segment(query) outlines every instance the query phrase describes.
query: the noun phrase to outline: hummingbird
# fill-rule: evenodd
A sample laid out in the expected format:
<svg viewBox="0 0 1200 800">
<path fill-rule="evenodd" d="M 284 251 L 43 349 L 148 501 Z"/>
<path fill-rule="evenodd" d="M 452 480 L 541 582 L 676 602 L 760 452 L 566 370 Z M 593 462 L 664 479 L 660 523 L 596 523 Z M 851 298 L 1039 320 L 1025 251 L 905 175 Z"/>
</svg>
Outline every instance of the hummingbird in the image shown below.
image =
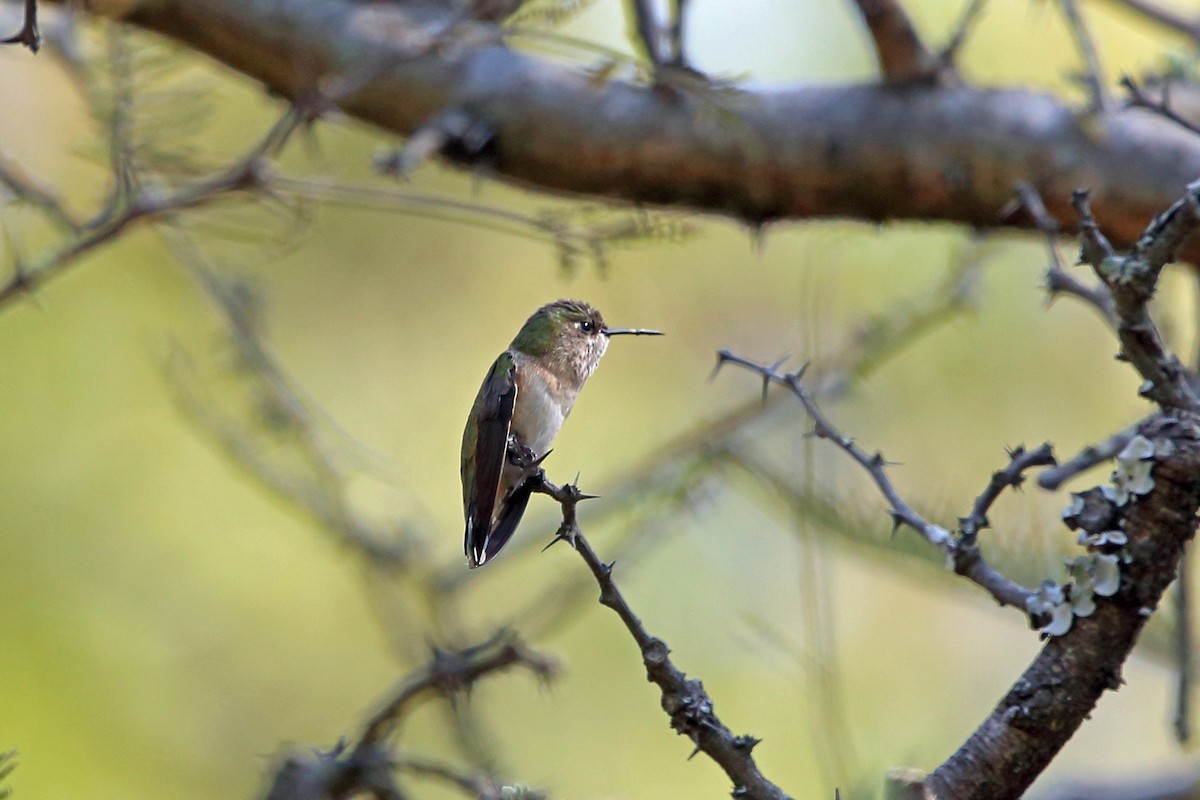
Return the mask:
<svg viewBox="0 0 1200 800">
<path fill-rule="evenodd" d="M 661 335 L 660 331 L 607 327 L 599 311 L 580 301 L 563 299 L 542 306 L 526 321 L 507 350 L 498 357 L 485 377 L 470 413 L 463 435 L 461 466 L 465 520 L 465 553 L 471 569 L 489 562 L 510 539 L 522 517 L 532 492 L 527 480 L 535 475 L 583 386 L 597 366 L 613 335 Z"/>
</svg>

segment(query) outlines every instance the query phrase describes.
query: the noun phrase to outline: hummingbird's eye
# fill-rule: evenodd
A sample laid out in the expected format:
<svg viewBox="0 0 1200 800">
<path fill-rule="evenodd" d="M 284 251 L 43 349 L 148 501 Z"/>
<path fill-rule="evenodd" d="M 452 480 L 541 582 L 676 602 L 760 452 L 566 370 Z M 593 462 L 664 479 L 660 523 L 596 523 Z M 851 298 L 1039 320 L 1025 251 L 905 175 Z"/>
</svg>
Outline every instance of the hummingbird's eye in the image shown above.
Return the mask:
<svg viewBox="0 0 1200 800">
<path fill-rule="evenodd" d="M 584 320 L 579 323 L 579 327 L 582 332 L 587 333 L 592 333 L 594 329 L 594 324 L 589 320 Z"/>
</svg>

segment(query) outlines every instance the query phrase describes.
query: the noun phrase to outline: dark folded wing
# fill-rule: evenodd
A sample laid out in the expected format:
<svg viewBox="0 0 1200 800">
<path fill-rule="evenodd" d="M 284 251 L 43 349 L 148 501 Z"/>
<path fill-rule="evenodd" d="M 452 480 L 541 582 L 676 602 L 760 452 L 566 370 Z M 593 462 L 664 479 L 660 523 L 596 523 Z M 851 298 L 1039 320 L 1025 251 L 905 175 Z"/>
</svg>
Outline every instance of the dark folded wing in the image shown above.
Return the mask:
<svg viewBox="0 0 1200 800">
<path fill-rule="evenodd" d="M 512 490 L 506 499 L 500 516 L 494 528 L 484 541 L 482 557 L 478 558 L 479 566 L 491 560 L 510 539 L 522 518 L 532 493 L 527 482 L 523 482 Z"/>
<path fill-rule="evenodd" d="M 467 489 L 465 550 L 472 568 L 487 560 L 487 547 L 502 471 L 507 461 L 508 437 L 517 393 L 516 366 L 510 354 L 506 352 L 498 358 L 480 390 L 473 413 L 473 420 L 477 427 L 473 451 L 474 461 L 473 479 Z"/>
</svg>

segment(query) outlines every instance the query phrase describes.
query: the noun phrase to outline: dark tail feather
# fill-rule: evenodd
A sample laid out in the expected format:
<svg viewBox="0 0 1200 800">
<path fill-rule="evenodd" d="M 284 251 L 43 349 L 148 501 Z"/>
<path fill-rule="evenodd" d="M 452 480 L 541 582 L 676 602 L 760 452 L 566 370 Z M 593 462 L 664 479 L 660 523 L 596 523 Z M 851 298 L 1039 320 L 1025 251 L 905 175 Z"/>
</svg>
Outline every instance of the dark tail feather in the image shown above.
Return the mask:
<svg viewBox="0 0 1200 800">
<path fill-rule="evenodd" d="M 514 489 L 510 495 L 503 501 L 503 511 L 491 531 L 482 536 L 472 536 L 473 531 L 468 528 L 467 536 L 469 567 L 475 568 L 483 565 L 492 559 L 505 545 L 514 533 L 522 518 L 532 493 L 529 487 L 523 483 Z"/>
</svg>

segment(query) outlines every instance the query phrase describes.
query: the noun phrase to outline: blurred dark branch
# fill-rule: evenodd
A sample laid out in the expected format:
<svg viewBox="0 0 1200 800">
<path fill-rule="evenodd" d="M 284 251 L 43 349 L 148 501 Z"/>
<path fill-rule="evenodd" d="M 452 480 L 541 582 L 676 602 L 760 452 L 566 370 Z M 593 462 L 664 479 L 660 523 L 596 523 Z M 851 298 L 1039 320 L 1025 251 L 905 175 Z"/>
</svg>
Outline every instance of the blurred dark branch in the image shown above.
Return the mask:
<svg viewBox="0 0 1200 800">
<path fill-rule="evenodd" d="M 34 290 L 79 262 L 82 256 L 100 246 L 111 242 L 136 224 L 169 218 L 183 211 L 203 206 L 237 193 L 258 191 L 262 188 L 264 160 L 277 152 L 305 117 L 290 107 L 262 139 L 232 163 L 207 176 L 173 189 L 130 187 L 128 196 L 122 196 L 120 206 L 108 204 L 99 216 L 81 225 L 82 235 L 32 261 L 26 268 L 18 270 L 0 286 L 0 308 Z M 118 187 L 128 185 L 128 181 L 119 181 Z"/>
<path fill-rule="evenodd" d="M 718 366 L 733 364 L 744 367 L 760 375 L 765 385 L 774 383 L 785 387 L 799 400 L 813 424 L 812 436 L 830 441 L 845 452 L 867 472 L 887 502 L 894 528 L 907 525 L 944 553 L 954 570 L 986 590 L 999 604 L 1016 607 L 1028 616 L 1027 602 L 1035 592 L 1008 579 L 986 562 L 976 544 L 973 532 L 956 537 L 947 529 L 927 521 L 900 496 L 886 473 L 887 463 L 881 453 L 869 454 L 848 437 L 836 429 L 815 403 L 811 394 L 800 382 L 807 365 L 796 372 L 780 373 L 775 366 L 762 365 L 723 350 L 718 353 Z M 1051 458 L 1048 445 L 1029 453 L 1014 451 L 1013 462 L 1008 470 L 998 474 L 1005 480 L 1013 470 L 1018 477 L 1020 472 L 1034 465 L 1045 463 Z M 976 509 L 989 505 L 990 488 L 976 504 Z M 964 524 L 973 523 L 972 517 L 964 518 Z"/>
<path fill-rule="evenodd" d="M 1082 247 L 1081 260 L 1091 264 L 1098 278 L 1106 284 L 1112 294 L 1118 322 L 1117 330 L 1121 345 L 1120 357 L 1129 361 L 1146 381 L 1141 393 L 1168 411 L 1183 408 L 1196 408 L 1196 396 L 1189 382 L 1187 372 L 1176 356 L 1167 350 L 1146 307 L 1154 293 L 1160 272 L 1167 263 L 1174 260 L 1184 241 L 1200 223 L 1200 185 L 1192 185 L 1183 197 L 1154 219 L 1128 254 L 1121 258 L 1098 228 L 1091 211 L 1087 192 L 1074 192 L 1073 200 L 1080 222 Z"/>
<path fill-rule="evenodd" d="M 1129 94 L 1129 106 L 1144 108 L 1158 114 L 1191 132 L 1200 135 L 1200 128 L 1195 123 L 1176 112 L 1171 106 L 1170 97 L 1171 82 L 1165 81 L 1161 86 L 1161 99 L 1153 97 L 1141 88 L 1133 78 L 1124 75 L 1121 80 L 1122 87 L 1126 89 Z"/>
<path fill-rule="evenodd" d="M 932 82 L 951 77 L 953 73 L 949 61 L 940 60 L 925 46 L 900 0 L 855 0 L 858 11 L 866 25 L 871 36 L 883 79 L 886 83 L 895 84 L 927 81 Z M 943 68 L 949 69 L 942 75 Z"/>
<path fill-rule="evenodd" d="M 505 208 L 405 190 L 397 190 L 318 177 L 311 178 L 277 175 L 270 179 L 271 189 L 281 195 L 327 202 L 350 208 L 392 210 L 408 215 L 461 223 L 539 242 L 550 242 L 558 252 L 561 264 L 569 267 L 586 260 L 603 267 L 607 248 L 646 242 L 677 242 L 694 235 L 699 229 L 695 223 L 679 215 L 607 208 L 572 208 L 529 214 Z"/>
<path fill-rule="evenodd" d="M 23 0 L 23 23 L 21 29 L 15 34 L 5 39 L 0 40 L 0 44 L 20 44 L 26 46 L 34 53 L 38 52 L 42 41 L 38 26 L 37 13 L 37 0 Z"/>
<path fill-rule="evenodd" d="M 1018 89 L 914 86 L 902 94 L 887 86 L 808 86 L 730 92 L 715 101 L 713 92 L 661 92 L 657 86 L 597 77 L 576 67 L 550 63 L 497 45 L 503 34 L 492 24 L 467 21 L 429 31 L 406 4 L 319 0 L 279 0 L 265 5 L 226 0 L 169 3 L 133 2 L 126 21 L 175 38 L 255 78 L 283 97 L 297 97 L 310 83 L 297 74 L 296 63 L 310 63 L 313 75 L 361 74 L 361 63 L 389 65 L 338 103 L 343 111 L 396 133 L 410 136 L 438 115 L 472 97 L 471 110 L 495 137 L 490 157 L 477 163 L 444 153 L 452 161 L 532 188 L 721 213 L 750 223 L 815 217 L 946 220 L 983 228 L 1029 226 L 1027 218 L 1000 219 L 1012 185 L 1036 177 L 1047 206 L 1055 218 L 1068 219 L 1071 189 L 1088 184 L 1096 197 L 1095 212 L 1106 236 L 1124 247 L 1134 242 L 1148 217 L 1171 202 L 1180 175 L 1200 174 L 1200 140 L 1150 115 L 1119 111 L 1082 118 L 1056 97 Z M 717 106 L 729 124 L 695 124 Z M 1050 172 L 1044 168 L 1062 151 L 1076 156 Z M 450 36 L 455 46 L 430 47 Z"/>
<path fill-rule="evenodd" d="M 1075 0 L 1059 0 L 1068 26 L 1072 33 L 1084 64 L 1083 79 L 1089 91 L 1091 102 L 1091 112 L 1103 112 L 1112 109 L 1111 95 L 1105 80 L 1098 52 L 1093 38 Z"/>
<path fill-rule="evenodd" d="M 492 673 L 519 666 L 527 669 L 543 680 L 548 681 L 556 674 L 557 666 L 553 660 L 532 650 L 512 631 L 500 630 L 483 643 L 455 651 L 434 650 L 429 662 L 405 678 L 367 723 L 363 733 L 355 747 L 361 750 L 378 744 L 393 733 L 406 714 L 419 702 L 433 696 L 449 696 L 469 690 L 476 682 Z"/>
<path fill-rule="evenodd" d="M 1154 0 L 1106 0 L 1112 5 L 1131 10 L 1161 25 L 1183 34 L 1195 41 L 1200 41 L 1200 18 L 1194 17 L 1188 17 L 1176 11 L 1170 7 Z"/>
<path fill-rule="evenodd" d="M 16 763 L 17 751 L 12 750 L 6 752 L 0 753 L 0 784 L 10 775 L 16 767 Z M 2 785 L 0 785 L 0 800 L 4 800 L 11 796 L 11 789 Z"/>
<path fill-rule="evenodd" d="M 25 173 L 18 164 L 0 151 L 0 183 L 14 199 L 27 204 L 41 212 L 52 222 L 59 227 L 69 232 L 78 232 L 80 224 L 66 208 L 61 199 L 52 189 L 43 185 Z"/>
<path fill-rule="evenodd" d="M 221 317 L 237 357 L 237 363 L 259 392 L 255 409 L 262 425 L 274 436 L 284 432 L 299 449 L 307 469 L 287 471 L 270 458 L 247 424 L 220 410 L 222 405 L 203 393 L 195 371 L 185 354 L 177 348 L 168 366 L 170 382 L 180 407 L 215 439 L 229 457 L 270 490 L 308 513 L 343 543 L 364 554 L 368 560 L 390 570 L 403 569 L 414 554 L 415 539 L 405 530 L 380 530 L 350 510 L 343 496 L 343 479 L 319 433 L 316 416 L 262 339 L 258 305 L 250 290 L 224 281 L 185 234 L 164 228 L 163 233 L 177 259 L 205 293 Z"/>
<path fill-rule="evenodd" d="M 939 55 L 939 59 L 943 65 L 953 65 L 966 41 L 973 29 L 988 0 L 967 0 L 965 7 L 953 32 Z"/>
<path fill-rule="evenodd" d="M 760 773 L 751 752 L 760 741 L 750 736 L 735 736 L 715 714 L 712 701 L 699 680 L 689 679 L 670 659 L 668 646 L 661 639 L 650 635 L 624 598 L 612 577 L 613 563 L 603 563 L 584 537 L 577 523 L 576 504 L 592 496 L 584 494 L 573 484 L 555 485 L 540 473 L 531 479 L 532 490 L 550 496 L 561 505 L 563 520 L 555 539 L 569 542 L 584 560 L 600 588 L 600 603 L 617 614 L 639 647 L 648 680 L 656 684 L 662 692 L 662 706 L 677 733 L 688 737 L 696 745 L 694 753 L 703 752 L 723 769 L 734 784 L 733 797 L 751 800 L 787 800 L 789 796 Z"/>
<path fill-rule="evenodd" d="M 411 755 L 396 756 L 385 741 L 415 704 L 429 697 L 451 697 L 468 691 L 480 679 L 516 666 L 525 667 L 542 679 L 548 679 L 555 670 L 553 662 L 530 649 L 512 632 L 501 630 L 482 643 L 455 651 L 435 650 L 429 662 L 406 677 L 368 721 L 363 733 L 353 745 L 342 743 L 327 752 L 293 753 L 285 757 L 276 768 L 265 800 L 343 800 L 367 794 L 381 800 L 399 800 L 403 797 L 394 780 L 393 772 L 399 770 L 440 777 L 468 790 L 476 791 L 479 798 L 498 797 L 499 793 L 489 794 L 498 784 L 486 777 L 475 775 L 447 763 Z"/>
</svg>

